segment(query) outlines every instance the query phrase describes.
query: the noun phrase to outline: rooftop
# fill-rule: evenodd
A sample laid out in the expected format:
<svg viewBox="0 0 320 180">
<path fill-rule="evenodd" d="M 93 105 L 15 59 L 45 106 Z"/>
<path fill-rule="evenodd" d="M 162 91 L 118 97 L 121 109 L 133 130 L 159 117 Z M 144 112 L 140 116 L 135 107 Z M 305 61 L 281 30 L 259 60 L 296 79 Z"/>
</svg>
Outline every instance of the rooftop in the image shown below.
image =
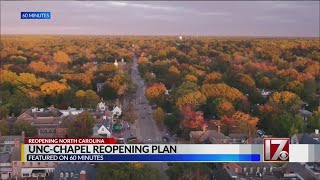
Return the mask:
<svg viewBox="0 0 320 180">
<path fill-rule="evenodd" d="M 72 172 L 74 175 L 74 179 L 80 179 L 80 172 L 84 170 L 86 174 L 86 179 L 95 179 L 95 173 L 96 175 L 95 169 L 92 165 L 83 163 L 74 163 L 76 164 L 70 163 L 61 163 L 55 168 L 54 175 L 54 180 L 59 180 L 60 178 L 61 173 L 63 173 L 64 178 L 67 172 L 68 173 L 70 178 Z"/>
</svg>

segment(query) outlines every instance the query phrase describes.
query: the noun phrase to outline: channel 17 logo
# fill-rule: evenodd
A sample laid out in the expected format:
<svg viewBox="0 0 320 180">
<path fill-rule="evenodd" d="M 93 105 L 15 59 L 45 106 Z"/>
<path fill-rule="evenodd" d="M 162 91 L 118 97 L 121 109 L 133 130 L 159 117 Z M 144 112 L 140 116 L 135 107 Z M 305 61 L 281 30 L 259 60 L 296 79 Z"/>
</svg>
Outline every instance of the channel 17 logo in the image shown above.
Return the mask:
<svg viewBox="0 0 320 180">
<path fill-rule="evenodd" d="M 289 145 L 290 139 L 288 138 L 264 138 L 264 161 L 275 162 L 288 162 L 289 160 Z"/>
</svg>

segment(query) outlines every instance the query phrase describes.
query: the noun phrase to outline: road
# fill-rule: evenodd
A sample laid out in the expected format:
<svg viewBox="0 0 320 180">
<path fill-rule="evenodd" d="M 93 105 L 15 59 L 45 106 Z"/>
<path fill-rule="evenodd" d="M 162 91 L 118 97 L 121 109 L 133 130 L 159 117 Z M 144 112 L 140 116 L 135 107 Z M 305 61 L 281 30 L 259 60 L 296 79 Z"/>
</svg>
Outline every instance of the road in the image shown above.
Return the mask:
<svg viewBox="0 0 320 180">
<path fill-rule="evenodd" d="M 151 107 L 148 103 L 148 101 L 146 97 L 145 92 L 146 87 L 142 78 L 139 73 L 138 68 L 138 64 L 136 55 L 134 55 L 133 59 L 133 63 L 132 67 L 131 76 L 133 83 L 137 85 L 137 90 L 132 101 L 134 105 L 134 111 L 137 115 L 137 119 L 135 122 L 136 135 L 138 139 L 142 142 L 147 143 L 161 143 L 162 141 L 162 134 L 158 129 L 154 119 L 153 120 L 152 113 L 153 111 Z M 166 180 L 168 178 L 167 177 L 164 172 L 167 168 L 168 168 L 167 163 L 151 163 L 152 166 L 158 168 L 160 171 L 165 177 Z"/>
<path fill-rule="evenodd" d="M 148 103 L 148 101 L 145 94 L 145 90 L 146 88 L 143 80 L 138 71 L 138 67 L 137 58 L 135 55 L 133 58 L 133 64 L 132 68 L 131 77 L 133 81 L 137 86 L 138 87 L 136 92 L 134 96 L 135 98 L 131 101 L 134 105 L 134 111 L 137 115 L 137 120 L 135 124 L 136 126 L 136 134 L 138 139 L 143 142 L 148 143 L 157 143 L 162 142 L 162 138 L 160 133 L 152 116 L 152 112 L 153 112 L 151 107 Z"/>
</svg>

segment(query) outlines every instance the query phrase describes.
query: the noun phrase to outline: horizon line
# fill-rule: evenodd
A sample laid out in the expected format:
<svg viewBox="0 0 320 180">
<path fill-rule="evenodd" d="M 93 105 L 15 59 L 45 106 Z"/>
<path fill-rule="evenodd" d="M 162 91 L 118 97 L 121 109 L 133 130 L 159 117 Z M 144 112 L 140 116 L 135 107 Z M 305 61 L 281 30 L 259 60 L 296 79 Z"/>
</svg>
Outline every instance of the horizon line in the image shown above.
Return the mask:
<svg viewBox="0 0 320 180">
<path fill-rule="evenodd" d="M 169 35 L 161 34 L 157 35 L 145 34 L 16 34 L 4 33 L 0 33 L 0 35 L 8 36 L 12 35 L 21 36 L 44 36 L 42 35 L 49 36 L 144 36 L 153 37 L 157 36 L 168 37 L 180 37 L 178 36 L 187 37 L 242 37 L 261 38 L 320 38 L 320 36 L 291 36 L 271 35 L 199 35 L 183 34 L 185 35 L 179 34 L 167 34 Z"/>
</svg>

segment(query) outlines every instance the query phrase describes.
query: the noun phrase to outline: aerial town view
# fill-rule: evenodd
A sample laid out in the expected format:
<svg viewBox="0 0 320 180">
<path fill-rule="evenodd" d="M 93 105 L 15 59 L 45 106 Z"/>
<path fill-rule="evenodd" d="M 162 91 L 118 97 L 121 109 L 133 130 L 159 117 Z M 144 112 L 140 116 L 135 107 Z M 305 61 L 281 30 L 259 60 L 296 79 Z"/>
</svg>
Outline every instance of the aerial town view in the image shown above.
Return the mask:
<svg viewBox="0 0 320 180">
<path fill-rule="evenodd" d="M 229 1 L 225 2 L 213 1 L 202 2 L 190 1 L 160 2 L 144 1 L 1 1 L 0 86 L 0 180 L 138 180 L 251 180 L 258 179 L 271 180 L 275 179 L 320 180 L 320 162 L 290 162 L 278 170 L 273 164 L 264 162 L 254 163 L 220 162 L 200 163 L 158 162 L 153 163 L 133 162 L 80 162 L 76 163 L 58 162 L 25 162 L 21 160 L 24 138 L 115 138 L 117 144 L 264 144 L 263 139 L 269 137 L 290 138 L 290 144 L 320 144 L 320 30 L 319 1 Z M 22 11 L 50 11 L 50 19 L 22 19 Z"/>
</svg>

